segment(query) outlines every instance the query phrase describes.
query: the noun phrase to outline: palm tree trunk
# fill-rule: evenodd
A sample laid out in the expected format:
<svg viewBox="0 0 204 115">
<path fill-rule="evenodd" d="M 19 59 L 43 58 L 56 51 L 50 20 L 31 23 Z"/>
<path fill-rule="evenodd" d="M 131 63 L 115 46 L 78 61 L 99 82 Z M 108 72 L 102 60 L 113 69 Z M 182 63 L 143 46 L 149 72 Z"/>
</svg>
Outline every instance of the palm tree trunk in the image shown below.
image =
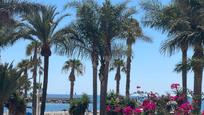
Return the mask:
<svg viewBox="0 0 204 115">
<path fill-rule="evenodd" d="M 187 99 L 187 67 L 186 69 L 187 61 L 187 46 L 186 48 L 185 46 L 181 48 L 182 52 L 182 64 L 185 65 L 183 69 L 182 70 L 182 81 L 183 93 L 185 96 L 184 100 L 186 103 Z"/>
<path fill-rule="evenodd" d="M 105 55 L 105 64 L 104 69 L 103 73 L 104 71 L 103 77 L 101 83 L 101 90 L 100 94 L 101 92 L 100 97 L 100 115 L 106 115 L 106 110 L 105 112 L 106 108 L 106 101 L 107 91 L 108 79 L 109 65 L 110 62 L 109 62 L 111 58 L 108 54 L 106 57 Z"/>
<path fill-rule="evenodd" d="M 105 40 L 105 42 L 104 47 L 105 45 L 103 58 L 104 60 L 104 65 L 103 65 L 104 67 L 102 73 L 103 71 L 103 73 L 100 79 L 101 79 L 101 84 L 100 99 L 100 115 L 106 115 L 106 98 L 107 94 L 108 80 L 109 66 L 111 58 L 111 38 L 106 37 Z"/>
<path fill-rule="evenodd" d="M 116 95 L 119 95 L 119 91 L 120 87 L 119 89 L 120 85 L 120 66 L 118 66 L 117 68 L 116 77 L 115 75 L 116 85 Z"/>
<path fill-rule="evenodd" d="M 120 92 L 119 88 L 120 84 L 120 80 L 116 80 L 116 95 L 119 95 L 119 90 Z"/>
<path fill-rule="evenodd" d="M 129 98 L 130 92 L 129 93 L 130 87 L 130 77 L 131 63 L 131 56 L 132 50 L 132 46 L 129 40 L 128 40 L 127 44 L 128 42 L 128 50 L 127 63 L 127 67 L 126 80 L 126 97 Z"/>
<path fill-rule="evenodd" d="M 4 102 L 2 101 L 0 101 L 0 115 L 3 115 L 4 111 Z"/>
<path fill-rule="evenodd" d="M 24 97 L 26 100 L 28 93 L 27 94 L 28 89 L 28 84 L 25 84 L 24 89 Z M 26 79 L 28 80 L 28 78 L 27 67 L 24 72 L 25 74 Z"/>
<path fill-rule="evenodd" d="M 75 74 L 75 70 L 74 67 L 72 67 L 71 72 L 69 77 L 70 83 L 70 100 L 74 99 L 73 98 L 74 90 L 74 88 Z"/>
<path fill-rule="evenodd" d="M 47 91 L 48 78 L 48 74 L 49 60 L 49 56 L 44 56 L 44 73 L 43 88 L 42 100 L 41 111 L 41 115 L 44 115 L 46 101 Z"/>
<path fill-rule="evenodd" d="M 98 55 L 94 53 L 93 52 L 92 58 L 93 56 L 92 60 L 93 70 L 93 115 L 97 115 L 97 74 L 98 60 Z"/>
<path fill-rule="evenodd" d="M 33 59 L 35 66 L 34 64 L 33 75 L 33 89 L 32 104 L 32 114 L 35 115 L 36 115 L 36 107 L 37 97 L 36 99 L 37 91 L 36 84 L 37 70 L 37 45 L 35 45 L 35 47 Z"/>
<path fill-rule="evenodd" d="M 103 110 L 105 109 L 102 105 L 101 107 L 102 104 L 101 103 L 103 103 L 104 99 L 102 102 L 103 97 L 104 98 L 102 93 L 103 93 L 102 89 L 103 90 L 102 82 L 103 84 L 104 76 L 103 78 L 104 74 L 105 62 L 105 61 L 103 57 L 101 55 L 100 64 L 100 70 L 99 75 L 100 83 L 100 114 L 102 115 L 102 112 L 104 115 Z"/>
<path fill-rule="evenodd" d="M 194 74 L 194 105 L 193 103 L 194 107 L 194 111 L 192 111 L 196 114 L 199 114 L 201 109 L 202 95 L 201 97 L 202 93 L 201 95 L 202 91 L 202 74 L 203 70 L 202 63 L 199 61 L 204 57 L 203 52 L 203 48 L 201 44 L 202 43 L 199 43 L 195 46 L 194 51 L 193 59 L 195 59 L 195 64 L 193 68 Z"/>
<path fill-rule="evenodd" d="M 70 83 L 71 87 L 70 92 L 70 100 L 74 99 L 73 98 L 74 88 L 74 81 L 71 81 L 71 85 Z"/>
</svg>

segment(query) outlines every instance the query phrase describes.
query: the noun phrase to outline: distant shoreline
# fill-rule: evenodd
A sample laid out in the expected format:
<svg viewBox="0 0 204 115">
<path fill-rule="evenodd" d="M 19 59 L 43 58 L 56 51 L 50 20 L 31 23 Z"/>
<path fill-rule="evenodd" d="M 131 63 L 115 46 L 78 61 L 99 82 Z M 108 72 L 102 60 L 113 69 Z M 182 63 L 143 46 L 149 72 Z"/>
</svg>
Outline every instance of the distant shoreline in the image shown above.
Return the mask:
<svg viewBox="0 0 204 115">
<path fill-rule="evenodd" d="M 61 94 L 48 94 L 46 99 L 46 103 L 55 103 L 59 104 L 68 103 L 70 102 L 69 95 Z M 27 99 L 28 102 L 32 102 L 32 97 L 28 97 L 28 101 Z M 79 98 L 82 96 L 80 95 L 74 95 L 74 98 Z M 90 103 L 92 102 L 92 95 L 89 95 Z M 99 98 L 99 95 L 98 96 Z"/>
</svg>

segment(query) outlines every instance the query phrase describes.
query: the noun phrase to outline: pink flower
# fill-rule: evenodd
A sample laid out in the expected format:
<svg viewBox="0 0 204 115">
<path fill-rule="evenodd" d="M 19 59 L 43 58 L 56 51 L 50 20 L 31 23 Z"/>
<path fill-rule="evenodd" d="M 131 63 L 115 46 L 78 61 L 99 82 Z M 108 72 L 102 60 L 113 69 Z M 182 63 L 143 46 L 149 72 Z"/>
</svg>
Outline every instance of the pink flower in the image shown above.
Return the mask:
<svg viewBox="0 0 204 115">
<path fill-rule="evenodd" d="M 176 89 L 177 90 L 180 85 L 181 84 L 176 83 L 172 83 L 174 84 L 171 84 L 171 89 Z"/>
<path fill-rule="evenodd" d="M 204 111 L 202 111 L 202 115 L 204 115 Z"/>
<path fill-rule="evenodd" d="M 178 110 L 180 110 L 187 114 L 188 113 L 192 110 L 193 110 L 193 109 L 192 105 L 188 102 L 184 103 L 178 107 Z"/>
<path fill-rule="evenodd" d="M 107 105 L 106 107 L 106 111 L 109 112 L 111 111 L 111 109 L 110 105 Z"/>
<path fill-rule="evenodd" d="M 144 106 L 148 105 L 148 104 L 150 101 L 146 99 L 146 100 L 143 101 L 142 106 Z"/>
<path fill-rule="evenodd" d="M 142 105 L 144 109 L 144 111 L 154 111 L 156 108 L 156 104 L 153 102 L 148 100 L 144 100 Z"/>
<path fill-rule="evenodd" d="M 170 96 L 170 100 L 176 101 L 175 100 L 179 97 L 177 96 Z"/>
<path fill-rule="evenodd" d="M 134 113 L 139 114 L 143 112 L 143 108 L 136 108 L 134 111 Z"/>
<path fill-rule="evenodd" d="M 131 115 L 133 110 L 130 106 L 126 107 L 125 107 L 123 111 L 124 115 Z"/>
<path fill-rule="evenodd" d="M 156 104 L 152 102 L 151 102 L 146 106 L 148 110 L 155 110 L 156 108 Z"/>
<path fill-rule="evenodd" d="M 116 106 L 114 110 L 114 112 L 120 112 L 121 111 L 121 107 L 117 106 Z"/>
</svg>

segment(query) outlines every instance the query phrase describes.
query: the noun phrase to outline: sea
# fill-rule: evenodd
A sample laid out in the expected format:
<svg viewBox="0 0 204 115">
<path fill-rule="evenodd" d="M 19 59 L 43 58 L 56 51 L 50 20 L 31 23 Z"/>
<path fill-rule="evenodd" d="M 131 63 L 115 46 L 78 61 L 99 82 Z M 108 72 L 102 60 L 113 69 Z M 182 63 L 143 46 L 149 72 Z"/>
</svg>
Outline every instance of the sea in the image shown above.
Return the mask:
<svg viewBox="0 0 204 115">
<path fill-rule="evenodd" d="M 69 108 L 69 104 L 65 103 L 46 103 L 46 106 L 45 111 L 48 112 L 57 111 L 61 111 L 68 110 Z M 64 95 L 52 94 L 48 94 L 47 98 L 65 98 L 69 97 L 68 95 Z M 28 106 L 27 111 L 28 112 L 32 113 L 30 112 L 32 112 L 31 105 L 33 104 L 29 103 L 28 102 L 27 108 Z M 100 108 L 100 96 L 96 96 L 98 97 L 97 102 L 98 100 L 97 106 L 97 110 L 101 109 Z M 92 103 L 90 103 L 88 109 L 88 111 L 92 111 L 93 110 L 93 106 Z M 202 108 L 200 109 L 204 110 L 204 100 L 202 103 Z M 92 102 L 92 97 L 93 96 L 89 95 L 90 102 Z M 78 98 L 80 97 L 80 95 L 76 95 L 73 97 Z M 5 112 L 8 111 L 6 108 L 4 108 Z M 192 99 L 189 99 L 190 102 Z"/>
<path fill-rule="evenodd" d="M 45 111 L 47 112 L 58 111 L 62 111 L 69 110 L 69 106 L 70 107 L 68 103 L 46 103 Z M 53 98 L 57 99 L 55 98 L 61 98 L 59 99 L 64 98 L 68 98 L 69 96 L 70 95 L 65 95 L 59 94 L 61 95 L 57 94 L 49 94 L 48 93 L 47 98 Z M 88 111 L 92 111 L 93 110 L 92 97 L 93 96 L 89 95 L 90 102 L 91 102 L 88 107 Z M 32 107 L 31 109 L 32 103 L 28 103 L 27 106 L 27 110 L 25 111 L 31 113 L 32 111 Z M 100 101 L 100 96 L 97 96 L 97 110 L 101 109 L 100 108 L 100 103 L 99 105 Z M 75 95 L 74 98 L 80 98 L 81 95 Z M 6 112 L 9 110 L 6 108 L 4 108 L 4 112 Z"/>
</svg>

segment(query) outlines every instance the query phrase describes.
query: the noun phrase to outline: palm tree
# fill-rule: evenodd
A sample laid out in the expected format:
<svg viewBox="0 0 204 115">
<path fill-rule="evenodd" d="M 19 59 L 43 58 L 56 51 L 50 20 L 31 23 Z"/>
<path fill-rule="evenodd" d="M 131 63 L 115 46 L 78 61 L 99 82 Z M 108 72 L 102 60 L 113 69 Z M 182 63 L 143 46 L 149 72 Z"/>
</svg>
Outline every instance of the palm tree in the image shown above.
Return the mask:
<svg viewBox="0 0 204 115">
<path fill-rule="evenodd" d="M 199 114 L 201 107 L 201 101 L 202 81 L 202 64 L 200 60 L 203 58 L 203 18 L 201 12 L 203 10 L 204 6 L 203 1 L 199 0 L 193 1 L 195 0 L 174 0 L 171 5 L 167 6 L 167 8 L 168 9 L 168 7 L 173 7 L 173 10 L 167 10 L 167 14 L 174 14 L 169 16 L 162 13 L 157 13 L 164 11 L 166 7 L 162 7 L 157 3 L 152 4 L 146 3 L 150 5 L 151 6 L 145 8 L 149 13 L 147 14 L 149 14 L 146 18 L 146 24 L 156 28 L 161 29 L 168 32 L 172 37 L 173 35 L 173 42 L 171 41 L 172 46 L 171 44 L 173 50 L 177 48 L 179 46 L 183 46 L 183 42 L 185 47 L 193 47 L 194 49 L 194 54 L 192 58 L 193 60 L 197 60 L 193 66 L 194 76 L 194 102 L 198 102 L 194 104 L 194 110 L 196 114 Z M 170 19 L 166 19 L 169 18 L 170 16 Z M 184 56 L 185 58 L 185 53 Z"/>
<path fill-rule="evenodd" d="M 115 42 L 112 46 L 111 50 L 112 49 L 111 53 L 112 51 L 112 58 L 110 66 L 110 71 L 114 70 L 115 68 L 116 70 L 115 78 L 116 82 L 116 95 L 119 95 L 120 88 L 119 90 L 120 85 L 121 73 L 121 72 L 125 72 L 126 74 L 126 65 L 124 61 L 124 59 L 126 56 L 126 47 L 122 44 L 116 43 Z"/>
<path fill-rule="evenodd" d="M 79 54 L 82 58 L 84 57 L 88 57 L 92 61 L 93 81 L 93 115 L 97 115 L 97 83 L 99 56 L 99 48 L 98 50 L 100 35 L 101 35 L 99 29 L 99 14 L 98 9 L 100 8 L 96 1 L 92 0 L 86 0 L 82 2 L 72 2 L 67 4 L 67 8 L 69 6 L 73 7 L 77 9 L 76 11 L 77 17 L 76 23 L 72 26 L 70 26 L 71 31 L 72 30 L 71 34 L 72 33 L 69 37 L 71 38 L 72 37 L 76 39 L 80 39 L 80 41 L 76 41 L 75 43 L 71 43 L 76 45 L 69 45 L 70 43 L 66 43 L 67 41 L 70 42 L 69 40 L 63 40 L 61 44 L 59 41 L 60 44 L 58 50 L 59 52 L 61 52 L 65 51 L 66 56 L 67 55 L 71 54 L 68 52 L 78 52 L 73 54 Z M 70 46 L 73 46 L 73 48 L 70 48 Z M 59 51 L 61 48 L 63 51 Z M 66 38 L 64 39 L 68 39 L 70 38 Z"/>
<path fill-rule="evenodd" d="M 39 42 L 35 41 L 32 42 L 27 46 L 26 51 L 26 55 L 29 56 L 33 55 L 32 58 L 32 66 L 31 70 L 32 69 L 31 71 L 33 72 L 32 79 L 33 77 L 33 88 L 32 103 L 32 113 L 35 115 L 36 113 L 36 107 L 37 97 L 36 99 L 37 91 L 37 85 L 36 87 L 37 81 L 36 82 L 37 76 L 37 70 L 44 69 L 41 67 L 41 63 L 40 50 L 41 44 Z"/>
<path fill-rule="evenodd" d="M 173 35 L 171 34 L 177 31 L 178 31 L 177 27 L 184 28 L 189 28 L 186 26 L 185 17 L 185 16 L 178 13 L 182 10 L 177 9 L 179 8 L 173 5 L 174 4 L 165 7 L 164 9 L 160 8 L 163 6 L 159 6 L 157 2 L 157 5 L 155 6 L 153 11 L 150 10 L 151 14 L 155 14 L 155 18 L 157 18 L 156 20 L 152 19 L 152 21 L 150 21 L 151 17 L 149 17 L 149 19 L 145 21 L 146 24 L 156 28 L 158 29 L 162 29 L 164 33 L 166 30 L 169 34 L 170 38 L 164 41 L 161 47 L 161 52 L 163 53 L 167 53 L 171 55 L 174 54 L 177 49 L 181 49 L 182 53 L 182 80 L 183 94 L 186 95 L 187 95 L 187 67 L 186 69 L 187 63 L 187 56 L 188 44 L 185 39 L 186 37 L 187 39 L 187 34 L 184 32 L 180 31 L 180 33 L 174 34 Z M 187 100 L 187 96 L 185 96 L 185 100 Z M 176 22 L 173 24 L 171 23 Z"/>
<path fill-rule="evenodd" d="M 127 68 L 126 77 L 126 97 L 129 98 L 130 92 L 129 93 L 130 87 L 130 75 L 131 65 L 132 51 L 132 47 L 133 45 L 138 39 L 141 40 L 148 42 L 152 42 L 150 38 L 145 36 L 144 35 L 140 26 L 137 20 L 132 18 L 133 17 L 129 18 L 126 22 L 126 27 L 124 28 L 124 32 L 122 33 L 122 37 L 126 38 L 127 50 L 127 58 L 126 65 L 127 63 L 126 68 Z"/>
<path fill-rule="evenodd" d="M 71 84 L 69 85 L 71 86 L 70 89 L 70 100 L 74 99 L 73 98 L 74 89 L 75 75 L 76 74 L 82 75 L 84 73 L 84 69 L 83 65 L 80 61 L 80 60 L 73 59 L 73 60 L 71 59 L 67 61 L 66 61 L 62 69 L 62 70 L 68 72 L 66 71 L 70 71 L 70 74 L 68 78 Z"/>
<path fill-rule="evenodd" d="M 30 60 L 26 59 L 22 60 L 22 61 L 18 63 L 17 68 L 20 70 L 18 71 L 23 71 L 23 75 L 22 76 L 26 78 L 28 81 L 28 71 L 31 67 L 31 63 Z M 24 97 L 26 100 L 28 93 L 27 94 L 29 87 L 28 86 L 30 85 L 27 84 L 28 82 L 24 85 Z"/>
<path fill-rule="evenodd" d="M 12 67 L 14 66 L 12 64 L 8 65 L 10 64 L 1 64 L 0 67 L 0 114 L 3 115 L 4 111 L 3 106 L 4 108 L 4 103 L 8 100 L 11 94 L 13 93 L 23 85 L 24 85 L 25 79 L 24 77 L 21 77 L 22 72 L 21 71 L 17 71 L 17 69 Z"/>
<path fill-rule="evenodd" d="M 21 92 L 17 92 L 17 91 L 11 95 L 6 104 L 7 109 L 8 107 L 9 113 L 7 114 L 12 115 L 25 115 L 26 113 L 26 104 L 27 106 L 25 99 L 20 93 Z"/>
<path fill-rule="evenodd" d="M 168 52 L 170 55 L 171 56 L 176 49 L 180 49 L 182 53 L 182 67 L 180 68 L 181 67 L 174 69 L 178 72 L 182 72 L 182 85 L 183 91 L 182 91 L 185 96 L 185 101 L 187 101 L 187 74 L 188 70 L 187 65 L 187 57 L 188 59 L 187 54 L 188 48 L 186 44 L 183 43 L 175 45 L 175 43 L 174 45 L 175 40 L 180 39 L 179 36 L 178 38 L 170 39 L 166 40 L 162 45 L 161 50 L 161 52 Z M 181 36 L 184 37 L 186 36 Z"/>
<path fill-rule="evenodd" d="M 113 40 L 113 39 L 120 35 L 120 34 L 123 30 L 125 24 L 123 23 L 127 21 L 128 17 L 129 18 L 136 12 L 135 9 L 134 9 L 127 7 L 128 1 L 124 2 L 120 4 L 115 5 L 111 4 L 110 0 L 105 0 L 105 1 L 99 11 L 100 13 L 99 19 L 100 23 L 100 30 L 102 34 L 102 41 L 100 42 L 102 47 L 100 49 L 99 47 L 99 52 L 101 60 L 100 79 L 101 83 L 100 102 L 100 114 L 103 115 L 105 114 L 105 102 L 107 94 L 108 75 L 109 71 L 109 66 L 111 58 L 111 44 Z"/>
<path fill-rule="evenodd" d="M 28 35 L 30 35 L 35 36 L 35 40 L 41 44 L 42 44 L 41 49 L 41 54 L 44 58 L 44 76 L 43 87 L 42 102 L 41 111 L 41 115 L 44 115 L 46 98 L 47 92 L 48 76 L 49 58 L 51 55 L 51 50 L 50 48 L 52 44 L 53 44 L 55 39 L 60 39 L 63 35 L 63 33 L 60 33 L 61 30 L 57 31 L 57 27 L 60 22 L 64 17 L 68 16 L 66 13 L 65 15 L 58 17 L 60 18 L 56 19 L 58 12 L 56 12 L 56 8 L 53 6 L 44 6 L 46 7 L 37 12 L 30 13 L 29 15 L 26 15 L 22 18 L 24 18 L 26 22 L 24 25 Z"/>
<path fill-rule="evenodd" d="M 120 89 L 120 83 L 121 75 L 121 71 L 125 72 L 125 64 L 123 60 L 121 59 L 114 59 L 114 61 L 111 65 L 110 71 L 111 70 L 117 69 L 116 70 L 115 78 L 116 84 L 116 95 L 117 95 L 121 94 L 119 93 Z"/>
</svg>

